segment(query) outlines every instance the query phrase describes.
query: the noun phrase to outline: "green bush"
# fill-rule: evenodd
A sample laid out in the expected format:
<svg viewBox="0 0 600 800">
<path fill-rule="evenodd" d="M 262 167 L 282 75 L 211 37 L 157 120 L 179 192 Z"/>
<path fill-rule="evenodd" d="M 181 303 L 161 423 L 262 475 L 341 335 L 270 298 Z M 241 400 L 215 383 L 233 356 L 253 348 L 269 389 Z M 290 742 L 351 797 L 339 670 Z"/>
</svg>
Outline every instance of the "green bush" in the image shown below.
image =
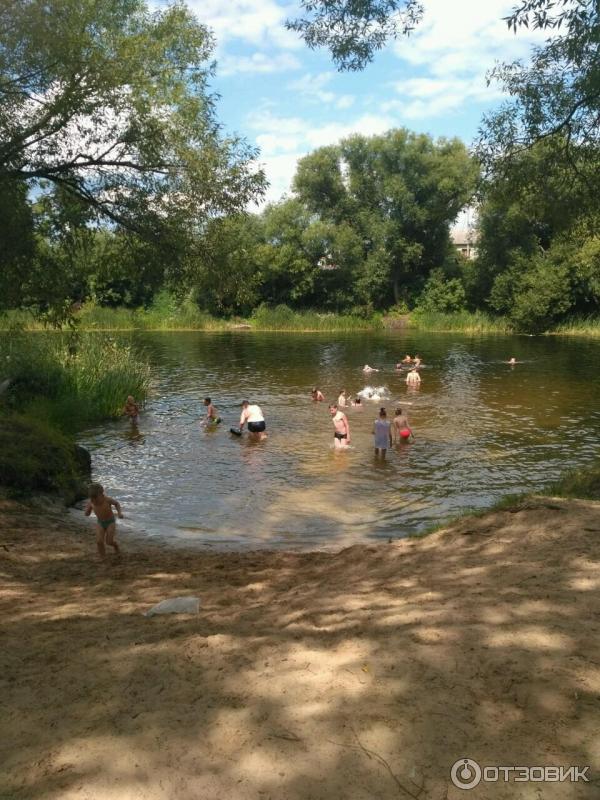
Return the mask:
<svg viewBox="0 0 600 800">
<path fill-rule="evenodd" d="M 0 418 L 0 484 L 8 489 L 10 493 L 21 495 L 37 492 L 57 492 L 68 502 L 73 502 L 85 494 L 84 486 L 89 477 L 78 455 L 77 447 L 65 435 L 43 422 L 16 413 Z"/>
<path fill-rule="evenodd" d="M 98 334 L 57 334 L 17 333 L 0 338 L 0 381 L 9 380 L 9 385 L 0 397 L 1 406 L 10 411 L 25 411 L 67 430 L 75 430 L 83 424 L 96 420 L 119 416 L 127 395 L 132 394 L 141 402 L 145 399 L 149 384 L 150 374 L 148 365 L 128 346 L 117 342 L 111 337 Z"/>
<path fill-rule="evenodd" d="M 427 312 L 450 314 L 466 310 L 466 293 L 460 278 L 448 278 L 441 269 L 433 269 L 417 302 L 417 308 Z"/>
</svg>

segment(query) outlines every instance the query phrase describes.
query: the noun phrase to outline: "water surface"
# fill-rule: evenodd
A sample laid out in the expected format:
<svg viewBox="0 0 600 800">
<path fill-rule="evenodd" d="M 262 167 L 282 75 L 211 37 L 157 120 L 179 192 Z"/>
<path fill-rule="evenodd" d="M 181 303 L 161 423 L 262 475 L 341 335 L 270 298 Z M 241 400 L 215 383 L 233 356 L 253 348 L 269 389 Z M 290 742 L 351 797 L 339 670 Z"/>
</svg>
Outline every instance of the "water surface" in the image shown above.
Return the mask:
<svg viewBox="0 0 600 800">
<path fill-rule="evenodd" d="M 89 429 L 79 438 L 93 453 L 94 477 L 122 502 L 130 525 L 150 536 L 207 547 L 281 547 L 308 548 L 344 545 L 416 533 L 469 507 L 481 508 L 508 493 L 539 489 L 569 467 L 590 463 L 597 455 L 600 426 L 600 342 L 551 338 L 409 334 L 300 334 L 165 332 L 137 334 L 133 341 L 152 362 L 153 387 L 137 432 L 124 420 Z M 335 400 L 342 386 L 352 395 L 369 383 L 384 384 L 389 388 L 388 414 L 401 405 L 407 412 L 416 437 L 414 443 L 396 446 L 383 464 L 374 459 L 371 429 L 380 403 L 366 402 L 364 410 L 348 409 L 353 448 L 343 455 L 332 452 L 333 428 L 326 403 L 311 403 L 310 387 L 318 384 L 328 400 Z M 229 427 L 239 423 L 239 402 L 246 397 L 259 403 L 266 415 L 269 439 L 259 444 L 230 436 Z M 421 389 L 409 390 L 393 366 L 406 353 L 419 353 L 424 361 Z M 225 422 L 216 432 L 204 432 L 199 425 L 202 397 L 210 394 Z M 366 362 L 382 370 L 366 381 L 361 369 Z M 513 368 L 501 362 L 512 355 L 523 362 Z"/>
</svg>

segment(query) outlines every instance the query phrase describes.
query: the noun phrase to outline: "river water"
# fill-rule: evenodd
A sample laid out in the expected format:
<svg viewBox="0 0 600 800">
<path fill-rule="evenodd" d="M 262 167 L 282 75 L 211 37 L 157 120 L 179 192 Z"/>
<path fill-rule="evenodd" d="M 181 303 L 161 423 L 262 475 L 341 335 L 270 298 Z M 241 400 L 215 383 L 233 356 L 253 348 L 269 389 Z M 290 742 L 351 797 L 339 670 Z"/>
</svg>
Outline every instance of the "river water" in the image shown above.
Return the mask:
<svg viewBox="0 0 600 800">
<path fill-rule="evenodd" d="M 600 342 L 536 337 L 465 336 L 416 333 L 313 334 L 162 332 L 129 336 L 153 366 L 152 390 L 136 431 L 124 419 L 83 431 L 79 441 L 92 451 L 94 477 L 123 504 L 127 525 L 152 537 L 205 548 L 258 547 L 319 548 L 405 536 L 422 530 L 468 508 L 482 508 L 506 494 L 542 488 L 567 468 L 590 463 L 599 454 L 600 412 Z M 385 402 L 389 415 L 399 405 L 406 409 L 416 440 L 389 450 L 385 463 L 374 460 L 372 426 L 381 403 L 366 401 L 364 410 L 348 409 L 353 449 L 334 454 L 332 421 L 325 404 L 310 401 L 310 387 L 318 384 L 328 400 L 335 401 L 342 386 L 352 395 L 369 383 L 388 387 L 390 399 Z M 244 397 L 259 403 L 265 413 L 269 438 L 257 444 L 231 435 L 228 428 L 239 423 L 239 404 Z M 405 353 L 420 353 L 424 364 L 421 388 L 411 392 L 393 366 Z M 199 425 L 204 395 L 211 396 L 225 422 L 214 432 L 204 432 Z M 361 373 L 365 362 L 382 370 L 368 380 Z M 522 362 L 513 368 L 502 362 L 513 356 Z"/>
</svg>

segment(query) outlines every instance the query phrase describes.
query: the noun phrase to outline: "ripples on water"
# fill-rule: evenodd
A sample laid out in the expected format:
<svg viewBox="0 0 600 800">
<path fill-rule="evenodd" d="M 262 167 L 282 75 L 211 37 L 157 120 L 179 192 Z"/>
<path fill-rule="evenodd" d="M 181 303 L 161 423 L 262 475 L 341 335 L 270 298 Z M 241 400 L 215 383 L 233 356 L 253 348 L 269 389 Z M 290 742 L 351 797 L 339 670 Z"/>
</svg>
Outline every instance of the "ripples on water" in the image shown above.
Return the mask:
<svg viewBox="0 0 600 800">
<path fill-rule="evenodd" d="M 94 477 L 123 503 L 129 525 L 150 535 L 207 547 L 273 546 L 300 547 L 340 546 L 372 539 L 404 536 L 424 529 L 470 507 L 481 508 L 508 493 L 540 488 L 569 467 L 587 463 L 597 455 L 600 420 L 598 409 L 600 343 L 523 337 L 466 337 L 433 335 L 209 334 L 190 332 L 137 335 L 135 341 L 154 365 L 152 391 L 137 432 L 125 420 L 85 431 L 80 440 L 93 451 Z M 333 428 L 326 404 L 310 402 L 310 387 L 318 384 L 328 401 L 335 401 L 341 388 L 347 388 L 349 397 L 372 382 L 387 385 L 392 398 L 385 403 L 391 418 L 395 407 L 404 404 L 415 433 L 415 443 L 394 447 L 383 464 L 374 459 L 371 429 L 381 403 L 364 401 L 364 410 L 348 409 L 353 448 L 347 453 L 332 453 Z M 257 400 L 266 414 L 269 438 L 260 445 L 229 435 L 229 426 L 238 424 L 241 399 Z M 425 361 L 420 390 L 409 390 L 393 366 L 407 352 L 419 352 Z M 203 432 L 199 426 L 204 395 L 211 396 L 225 422 L 216 432 Z M 366 363 L 382 368 L 375 381 L 364 377 L 360 368 Z M 513 368 L 501 362 L 513 355 L 524 362 Z"/>
</svg>

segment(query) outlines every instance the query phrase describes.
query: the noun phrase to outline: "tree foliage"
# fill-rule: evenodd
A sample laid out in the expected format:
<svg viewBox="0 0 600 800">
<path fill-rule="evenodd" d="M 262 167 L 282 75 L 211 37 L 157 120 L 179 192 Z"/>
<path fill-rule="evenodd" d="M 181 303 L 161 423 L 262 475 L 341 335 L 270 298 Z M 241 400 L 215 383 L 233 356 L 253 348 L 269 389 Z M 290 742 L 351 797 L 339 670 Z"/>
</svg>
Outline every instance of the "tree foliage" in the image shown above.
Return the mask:
<svg viewBox="0 0 600 800">
<path fill-rule="evenodd" d="M 300 4 L 304 16 L 288 21 L 286 27 L 299 33 L 310 48 L 325 47 L 329 49 L 333 60 L 340 70 L 360 70 L 373 60 L 375 53 L 391 39 L 408 34 L 419 24 L 423 14 L 423 6 L 419 0 L 301 0 Z"/>
<path fill-rule="evenodd" d="M 484 118 L 478 144 L 478 152 L 489 174 L 509 168 L 516 155 L 544 139 L 552 149 L 552 159 L 563 164 L 579 183 L 587 187 L 587 194 L 597 196 L 596 185 L 599 175 L 598 149 L 600 145 L 600 7 L 597 0 L 561 0 L 555 3 L 544 0 L 525 0 L 506 21 L 515 31 L 523 26 L 550 30 L 554 34 L 545 44 L 534 48 L 529 63 L 519 61 L 498 65 L 489 76 L 490 81 L 497 81 L 512 99 Z"/>
<path fill-rule="evenodd" d="M 61 196 L 60 208 L 65 210 L 68 195 L 87 217 L 86 226 L 107 224 L 124 228 L 166 248 L 198 231 L 210 216 L 236 212 L 262 193 L 266 180 L 254 163 L 255 151 L 240 139 L 222 136 L 215 112 L 215 100 L 210 91 L 212 36 L 181 3 L 151 13 L 141 0 L 30 0 L 0 4 L 0 187 L 5 205 L 14 197 L 39 196 Z M 18 263 L 18 247 L 10 258 Z"/>
</svg>

